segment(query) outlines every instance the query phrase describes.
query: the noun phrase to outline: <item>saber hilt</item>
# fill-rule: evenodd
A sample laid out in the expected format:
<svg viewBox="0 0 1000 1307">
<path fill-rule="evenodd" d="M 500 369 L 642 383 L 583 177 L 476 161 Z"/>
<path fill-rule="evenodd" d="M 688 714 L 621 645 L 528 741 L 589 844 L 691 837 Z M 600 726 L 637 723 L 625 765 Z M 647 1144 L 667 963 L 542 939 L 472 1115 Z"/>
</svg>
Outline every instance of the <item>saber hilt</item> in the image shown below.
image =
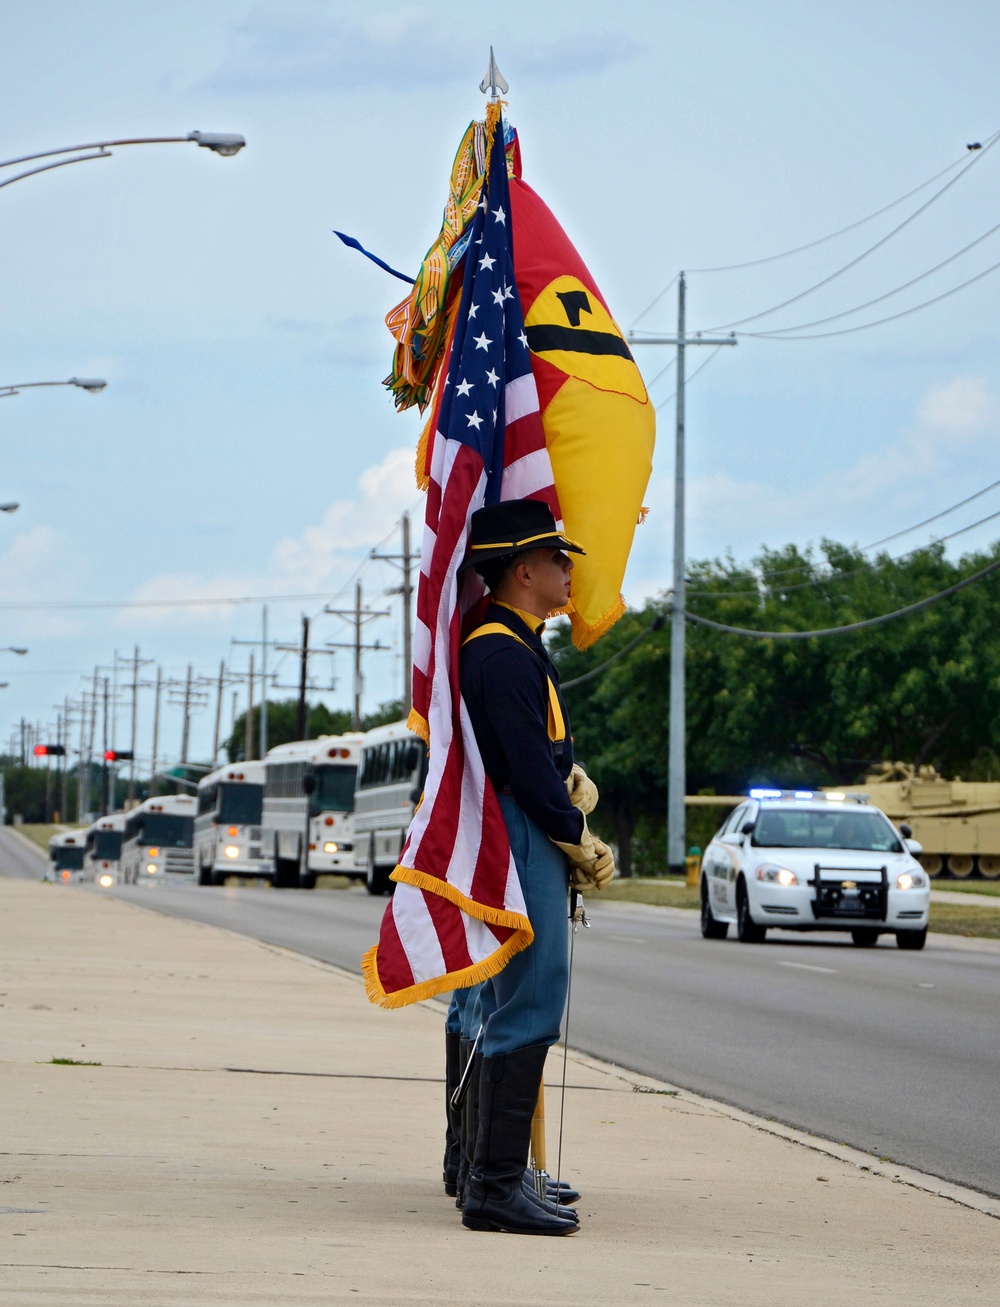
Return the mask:
<svg viewBox="0 0 1000 1307">
<path fill-rule="evenodd" d="M 482 1036 L 482 1026 L 480 1026 L 458 1085 L 453 1092 L 449 1101 L 451 1109 L 455 1111 L 460 1110 L 463 1105 L 470 1086 L 474 1067 L 474 1057 Z"/>
</svg>

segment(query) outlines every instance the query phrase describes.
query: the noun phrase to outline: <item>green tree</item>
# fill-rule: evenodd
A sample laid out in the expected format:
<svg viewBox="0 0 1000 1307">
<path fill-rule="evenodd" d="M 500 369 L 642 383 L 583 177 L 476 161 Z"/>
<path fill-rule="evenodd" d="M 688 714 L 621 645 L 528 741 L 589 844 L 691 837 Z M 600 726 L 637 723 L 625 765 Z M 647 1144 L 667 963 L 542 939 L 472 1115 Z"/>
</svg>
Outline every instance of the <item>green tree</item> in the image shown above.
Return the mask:
<svg viewBox="0 0 1000 1307">
<path fill-rule="evenodd" d="M 1000 725 L 1000 632 L 994 619 L 1000 574 L 992 574 L 934 605 L 879 626 L 843 635 L 791 640 L 753 638 L 688 624 L 686 646 L 686 741 L 688 793 L 741 793 L 756 782 L 790 787 L 851 783 L 874 762 L 891 759 L 933 764 L 944 774 L 975 778 L 996 775 L 999 760 L 993 743 Z M 746 565 L 730 558 L 690 564 L 687 609 L 731 626 L 778 631 L 826 629 L 882 615 L 938 592 L 1000 557 L 1000 547 L 951 562 L 938 545 L 895 560 L 824 541 L 818 555 L 796 549 L 764 550 Z M 645 865 L 662 866 L 661 836 L 666 798 L 670 633 L 667 625 L 652 632 L 593 679 L 566 690 L 577 752 L 602 791 L 594 826 L 611 823 L 625 874 L 631 869 L 633 836 Z M 551 646 L 564 683 L 601 665 L 665 610 L 663 598 L 626 617 L 590 651 L 575 651 L 564 627 L 553 633 Z M 702 843 L 719 814 L 709 809 L 689 814 L 689 824 Z"/>
<path fill-rule="evenodd" d="M 291 698 L 280 701 L 267 701 L 268 748 L 300 739 L 298 731 L 298 699 Z M 313 739 L 323 735 L 342 734 L 351 730 L 352 713 L 344 709 L 330 709 L 323 703 L 307 704 L 305 739 Z M 223 744 L 230 764 L 244 760 L 247 715 L 245 711 L 236 719 L 232 733 Z M 383 704 L 362 719 L 362 730 L 368 730 L 376 726 L 399 720 L 402 714 L 402 701 L 394 700 Z M 259 751 L 261 714 L 260 704 L 253 709 L 254 742 Z"/>
</svg>

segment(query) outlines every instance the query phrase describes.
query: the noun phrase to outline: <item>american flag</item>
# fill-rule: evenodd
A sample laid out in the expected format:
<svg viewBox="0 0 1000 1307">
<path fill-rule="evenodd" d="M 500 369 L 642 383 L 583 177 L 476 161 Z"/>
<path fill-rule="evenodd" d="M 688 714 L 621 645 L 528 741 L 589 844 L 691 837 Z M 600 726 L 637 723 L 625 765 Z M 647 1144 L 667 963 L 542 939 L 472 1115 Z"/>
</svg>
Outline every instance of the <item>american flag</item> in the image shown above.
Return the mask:
<svg viewBox="0 0 1000 1307">
<path fill-rule="evenodd" d="M 494 111 L 494 131 L 480 203 L 469 232 L 460 305 L 432 446 L 418 593 L 413 672 L 413 709 L 428 733 L 430 752 L 425 792 L 411 824 L 394 877 L 397 886 L 383 919 L 379 941 L 362 959 L 369 998 L 383 1007 L 397 1007 L 455 988 L 473 984 L 496 972 L 533 938 L 498 801 L 487 777 L 459 690 L 458 663 L 464 621 L 482 597 L 482 584 L 472 570 L 457 574 L 465 554 L 471 515 L 479 506 L 503 499 L 536 497 L 549 503 L 558 522 L 559 512 L 514 272 L 512 224 L 503 121 Z"/>
</svg>

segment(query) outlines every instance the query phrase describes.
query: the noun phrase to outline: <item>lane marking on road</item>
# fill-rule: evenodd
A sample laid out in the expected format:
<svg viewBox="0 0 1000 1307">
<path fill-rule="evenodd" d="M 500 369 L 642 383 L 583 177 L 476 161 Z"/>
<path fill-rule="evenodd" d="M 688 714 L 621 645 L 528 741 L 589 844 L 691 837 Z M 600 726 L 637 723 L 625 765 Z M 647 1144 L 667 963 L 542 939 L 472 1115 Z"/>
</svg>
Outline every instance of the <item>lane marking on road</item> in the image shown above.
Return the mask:
<svg viewBox="0 0 1000 1307">
<path fill-rule="evenodd" d="M 821 966 L 800 963 L 788 961 L 778 961 L 778 965 L 790 968 L 806 970 L 808 971 L 827 974 L 838 974 L 837 970 Z"/>
<path fill-rule="evenodd" d="M 931 989 L 935 988 L 935 984 L 930 982 L 918 982 L 918 988 Z"/>
<path fill-rule="evenodd" d="M 641 937 L 614 934 L 608 937 L 611 941 L 646 944 L 647 940 Z"/>
</svg>

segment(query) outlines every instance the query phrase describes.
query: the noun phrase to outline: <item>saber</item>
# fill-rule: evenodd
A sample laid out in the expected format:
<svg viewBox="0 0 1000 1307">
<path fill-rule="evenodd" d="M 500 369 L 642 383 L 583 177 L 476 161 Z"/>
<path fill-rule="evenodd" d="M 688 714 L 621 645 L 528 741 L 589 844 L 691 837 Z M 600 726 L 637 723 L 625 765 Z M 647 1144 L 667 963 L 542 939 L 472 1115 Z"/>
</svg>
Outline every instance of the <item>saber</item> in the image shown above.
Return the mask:
<svg viewBox="0 0 1000 1307">
<path fill-rule="evenodd" d="M 586 915 L 584 903 L 576 889 L 572 887 L 570 895 L 569 920 L 572 924 L 570 939 L 563 1063 L 560 1099 L 560 1115 L 557 1157 L 556 1189 L 554 1199 L 558 1207 L 561 1190 L 561 1167 L 569 1039 L 575 937 L 581 923 L 585 929 L 590 929 L 590 923 Z M 545 1195 L 544 1184 L 548 1177 L 543 1173 L 541 1196 Z M 536 1171 L 535 1183 L 538 1190 L 539 1179 Z"/>
<path fill-rule="evenodd" d="M 531 1125 L 531 1154 L 534 1186 L 537 1196 L 543 1200 L 547 1199 L 547 1184 L 549 1177 L 546 1167 L 544 1086 L 544 1080 L 539 1085 L 538 1097 Z"/>
<path fill-rule="evenodd" d="M 459 1110 L 462 1106 L 467 1095 L 473 1072 L 474 1062 L 474 1056 L 479 1045 L 483 1030 L 482 1024 L 480 1025 L 460 1080 L 449 1101 L 453 1111 Z"/>
</svg>

